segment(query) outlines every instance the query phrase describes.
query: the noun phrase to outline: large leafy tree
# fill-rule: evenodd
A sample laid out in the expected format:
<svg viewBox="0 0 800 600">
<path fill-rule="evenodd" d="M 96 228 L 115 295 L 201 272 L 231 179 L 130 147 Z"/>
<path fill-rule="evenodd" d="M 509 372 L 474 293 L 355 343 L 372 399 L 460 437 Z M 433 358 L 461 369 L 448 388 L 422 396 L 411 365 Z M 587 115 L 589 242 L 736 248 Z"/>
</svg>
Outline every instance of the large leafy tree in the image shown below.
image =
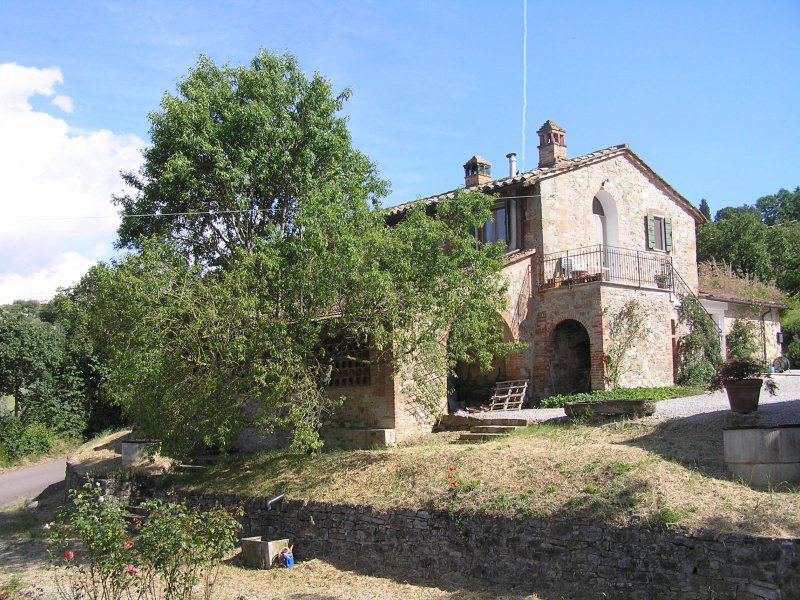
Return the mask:
<svg viewBox="0 0 800 600">
<path fill-rule="evenodd" d="M 495 315 L 504 305 L 504 287 L 499 274 L 504 255 L 501 246 L 476 246 L 473 231 L 487 220 L 492 199 L 480 193 L 460 193 L 433 208 L 421 206 L 409 210 L 399 224 L 389 228 L 377 201 L 387 188 L 368 159 L 352 147 L 345 120 L 337 114 L 346 95 L 333 96 L 329 83 L 317 75 L 307 80 L 291 57 L 260 53 L 249 67 L 217 67 L 204 57 L 179 87 L 179 96 L 165 96 L 161 112 L 151 115 L 153 143 L 140 174 L 125 176 L 138 192 L 118 200 L 126 217 L 120 230 L 120 244 L 140 250 L 104 271 L 93 307 L 92 325 L 110 358 L 109 390 L 136 420 L 145 434 L 163 438 L 167 450 L 178 455 L 201 443 L 225 447 L 231 442 L 247 414 L 255 414 L 265 428 L 280 426 L 293 430 L 295 448 L 319 447 L 318 431 L 326 410 L 338 400 L 325 393 L 336 363 L 359 346 L 370 347 L 368 362 L 392 364 L 419 411 L 437 411 L 447 368 L 464 359 L 489 365 L 493 356 L 511 347 L 503 343 Z"/>
<path fill-rule="evenodd" d="M 298 233 L 298 204 L 310 195 L 335 190 L 343 197 L 377 200 L 387 189 L 386 183 L 378 178 L 374 165 L 352 146 L 345 119 L 338 114 L 349 95 L 348 90 L 334 96 L 330 83 L 319 75 L 307 78 L 290 55 L 276 56 L 261 50 L 249 66 L 218 66 L 204 56 L 179 84 L 177 95 L 165 94 L 159 111 L 150 114 L 152 144 L 144 153 L 144 163 L 139 172 L 122 174 L 135 193 L 114 198 L 125 217 L 119 231 L 119 245 L 138 248 L 142 239 L 155 234 L 168 235 L 180 251 L 198 263 L 217 264 L 228 262 L 237 251 L 252 253 L 260 242 Z"/>
<path fill-rule="evenodd" d="M 87 417 L 87 434 L 92 434 L 114 427 L 119 427 L 125 423 L 119 405 L 112 402 L 104 388 L 107 372 L 106 362 L 108 358 L 99 347 L 90 322 L 91 308 L 96 299 L 98 286 L 104 279 L 105 266 L 101 264 L 93 266 L 74 287 L 59 290 L 58 294 L 49 302 L 44 311 L 63 332 L 65 360 L 71 365 L 83 391 L 82 401 Z"/>
<path fill-rule="evenodd" d="M 782 188 L 776 194 L 763 196 L 757 200 L 756 207 L 761 213 L 766 224 L 771 226 L 780 223 L 787 224 L 800 221 L 800 185 L 793 192 Z"/>
<path fill-rule="evenodd" d="M 14 416 L 25 422 L 44 424 L 56 432 L 81 435 L 85 424 L 85 414 L 82 398 L 82 385 L 74 367 L 64 353 L 65 340 L 60 328 L 39 318 L 38 311 L 32 304 L 16 303 L 14 305 L 0 307 L 0 393 L 14 397 Z"/>
</svg>

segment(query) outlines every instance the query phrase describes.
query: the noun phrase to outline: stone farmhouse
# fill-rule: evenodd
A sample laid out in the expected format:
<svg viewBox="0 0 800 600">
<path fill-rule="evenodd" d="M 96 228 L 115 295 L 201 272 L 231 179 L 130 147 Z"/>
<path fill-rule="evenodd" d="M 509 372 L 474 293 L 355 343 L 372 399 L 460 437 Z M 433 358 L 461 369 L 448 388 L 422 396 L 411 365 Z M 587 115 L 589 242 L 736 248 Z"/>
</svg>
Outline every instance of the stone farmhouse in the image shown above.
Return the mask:
<svg viewBox="0 0 800 600">
<path fill-rule="evenodd" d="M 620 386 L 672 386 L 677 370 L 676 346 L 680 332 L 677 311 L 682 295 L 699 295 L 695 226 L 706 218 L 626 145 L 613 146 L 574 158 L 568 158 L 564 129 L 548 119 L 539 130 L 539 159 L 537 169 L 517 173 L 514 154 L 509 154 L 509 176 L 493 179 L 489 162 L 477 155 L 466 162 L 464 187 L 497 196 L 491 218 L 477 234 L 482 242 L 504 241 L 508 247 L 503 275 L 508 279 L 508 305 L 501 317 L 506 340 L 527 342 L 526 351 L 495 362 L 493 373 L 482 374 L 459 364 L 454 389 L 458 400 L 469 405 L 488 401 L 494 382 L 511 379 L 529 379 L 528 397 L 531 403 L 549 395 L 605 389 L 604 357 L 609 346 L 608 318 L 632 298 L 646 308 L 648 334 L 641 336 L 629 357 L 629 369 L 621 375 Z M 386 366 L 353 363 L 338 365 L 331 392 L 348 398 L 322 433 L 330 446 L 363 447 L 391 445 L 430 430 L 431 423 L 417 416 L 404 397 L 402 381 Z M 413 203 L 433 204 L 453 195 L 452 191 L 390 208 L 389 220 L 400 220 L 405 210 Z M 708 298 L 720 326 L 736 311 L 728 301 Z M 768 356 L 779 353 L 772 333 Z M 771 307 L 770 320 L 777 320 L 777 308 Z"/>
</svg>

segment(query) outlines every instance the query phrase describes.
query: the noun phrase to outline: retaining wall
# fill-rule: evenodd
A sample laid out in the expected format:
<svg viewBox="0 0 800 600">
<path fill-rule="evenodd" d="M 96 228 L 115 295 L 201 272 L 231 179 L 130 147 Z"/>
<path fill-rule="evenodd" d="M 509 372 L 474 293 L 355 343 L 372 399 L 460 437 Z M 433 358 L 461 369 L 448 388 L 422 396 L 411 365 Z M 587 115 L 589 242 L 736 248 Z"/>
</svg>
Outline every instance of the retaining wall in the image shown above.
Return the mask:
<svg viewBox="0 0 800 600">
<path fill-rule="evenodd" d="M 262 535 L 266 539 L 291 538 L 297 560 L 319 558 L 343 568 L 371 573 L 385 569 L 404 577 L 435 581 L 450 572 L 469 574 L 492 582 L 521 586 L 541 595 L 553 592 L 560 598 L 566 586 L 584 590 L 574 598 L 689 599 L 713 598 L 786 600 L 800 597 L 800 554 L 797 539 L 779 539 L 731 535 L 704 534 L 673 526 L 649 528 L 613 528 L 604 524 L 526 519 L 453 516 L 443 512 L 400 510 L 381 512 L 370 507 L 291 501 L 269 510 L 265 499 L 246 500 L 243 535 Z M 235 496 L 209 497 L 185 499 L 204 506 L 239 502 Z"/>
<path fill-rule="evenodd" d="M 502 584 L 517 586 L 546 598 L 661 600 L 676 599 L 790 600 L 800 598 L 800 538 L 771 538 L 697 531 L 673 525 L 648 528 L 618 528 L 591 522 L 455 515 L 446 512 L 417 510 L 379 511 L 370 506 L 328 504 L 319 502 L 289 501 L 269 507 L 266 498 L 244 499 L 234 495 L 182 496 L 188 504 L 206 508 L 216 504 L 244 506 L 242 537 L 259 535 L 266 539 L 290 538 L 297 561 L 320 558 L 342 569 L 393 576 L 409 581 L 434 583 L 453 571 Z M 68 481 L 77 484 L 80 480 L 67 465 Z M 569 595 L 568 589 L 581 590 L 575 595 Z"/>
</svg>

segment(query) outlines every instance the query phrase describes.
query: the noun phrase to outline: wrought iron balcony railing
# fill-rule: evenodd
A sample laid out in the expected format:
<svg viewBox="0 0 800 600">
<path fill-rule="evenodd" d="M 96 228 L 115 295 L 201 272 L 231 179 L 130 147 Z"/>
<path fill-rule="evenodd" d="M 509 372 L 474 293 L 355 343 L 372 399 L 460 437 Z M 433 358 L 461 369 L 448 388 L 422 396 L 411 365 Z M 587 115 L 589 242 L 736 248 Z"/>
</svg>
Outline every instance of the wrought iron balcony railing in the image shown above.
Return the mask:
<svg viewBox="0 0 800 600">
<path fill-rule="evenodd" d="M 575 285 L 599 281 L 612 282 L 643 287 L 668 289 L 675 292 L 675 278 L 673 274 L 672 258 L 662 253 L 632 250 L 601 245 L 595 245 L 544 255 L 539 258 L 538 285 L 540 290 L 567 285 Z"/>
</svg>

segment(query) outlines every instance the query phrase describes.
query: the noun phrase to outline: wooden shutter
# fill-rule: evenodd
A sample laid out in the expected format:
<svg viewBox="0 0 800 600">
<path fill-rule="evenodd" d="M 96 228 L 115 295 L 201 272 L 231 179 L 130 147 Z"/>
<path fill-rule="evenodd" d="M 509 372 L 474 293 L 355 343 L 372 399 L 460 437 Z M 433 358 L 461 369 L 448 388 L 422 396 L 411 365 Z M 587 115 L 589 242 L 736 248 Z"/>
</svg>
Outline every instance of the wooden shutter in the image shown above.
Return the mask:
<svg viewBox="0 0 800 600">
<path fill-rule="evenodd" d="M 666 217 L 664 218 L 665 240 L 665 249 L 667 252 L 671 252 L 673 247 L 672 236 L 672 229 L 671 218 Z"/>
<path fill-rule="evenodd" d="M 653 250 L 655 247 L 655 232 L 654 217 L 652 213 L 648 213 L 646 219 L 646 241 L 648 250 Z"/>
</svg>

